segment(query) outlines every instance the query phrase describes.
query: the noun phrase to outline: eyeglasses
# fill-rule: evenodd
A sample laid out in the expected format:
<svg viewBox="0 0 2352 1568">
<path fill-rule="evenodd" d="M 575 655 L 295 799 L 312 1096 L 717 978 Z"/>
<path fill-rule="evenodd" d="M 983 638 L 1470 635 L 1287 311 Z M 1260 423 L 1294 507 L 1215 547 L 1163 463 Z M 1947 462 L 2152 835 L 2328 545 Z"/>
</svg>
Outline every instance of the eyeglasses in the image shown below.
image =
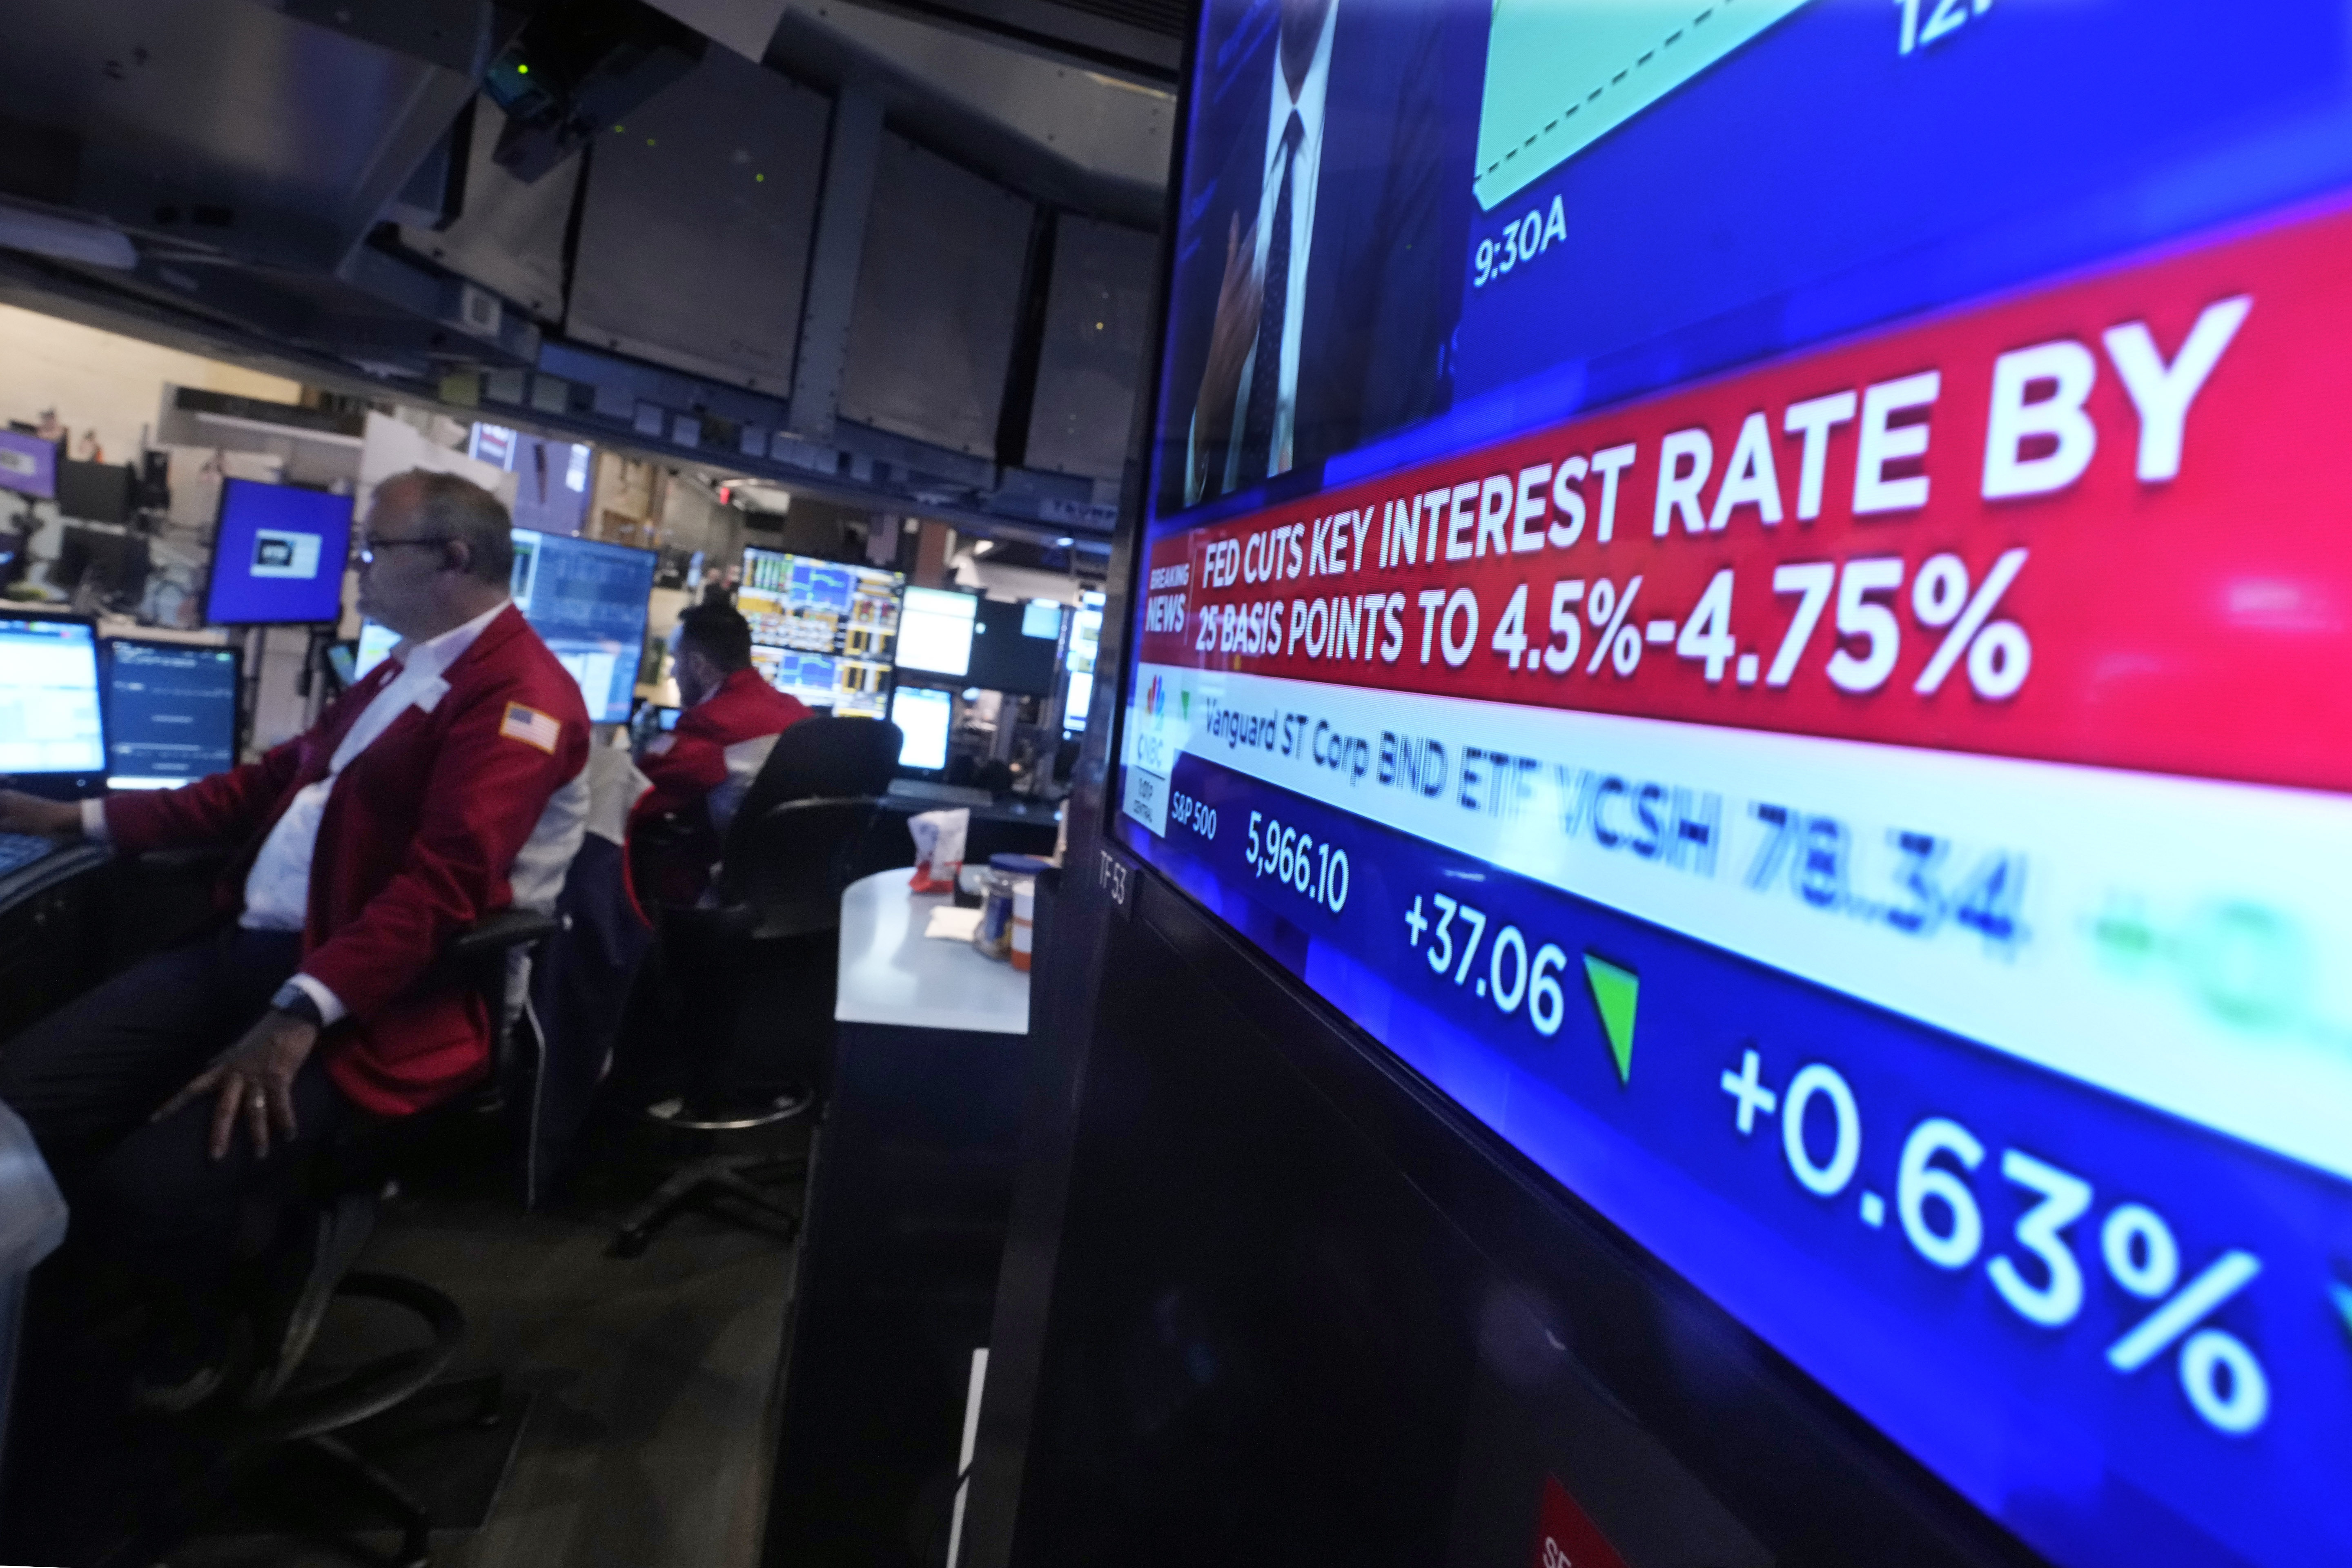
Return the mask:
<svg viewBox="0 0 2352 1568">
<path fill-rule="evenodd" d="M 362 565 L 373 565 L 379 551 L 402 547 L 420 547 L 439 546 L 455 542 L 454 536 L 436 536 L 428 538 L 373 541 L 362 546 L 358 552 L 358 559 Z"/>
</svg>

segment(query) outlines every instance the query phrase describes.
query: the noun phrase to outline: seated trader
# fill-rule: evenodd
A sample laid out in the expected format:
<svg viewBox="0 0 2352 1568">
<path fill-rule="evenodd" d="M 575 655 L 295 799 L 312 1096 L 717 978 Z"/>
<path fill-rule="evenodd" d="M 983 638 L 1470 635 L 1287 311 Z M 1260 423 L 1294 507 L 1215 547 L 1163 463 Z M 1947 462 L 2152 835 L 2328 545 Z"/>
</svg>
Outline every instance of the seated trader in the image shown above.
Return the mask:
<svg viewBox="0 0 2352 1568">
<path fill-rule="evenodd" d="M 652 785 L 632 810 L 633 881 L 644 904 L 693 905 L 704 892 L 731 820 L 781 732 L 813 713 L 804 704 L 772 688 L 752 666 L 750 628 L 742 616 L 727 604 L 705 602 L 680 616 L 674 675 L 685 707 L 673 731 L 656 736 L 637 759 Z"/>
<path fill-rule="evenodd" d="M 191 1408 L 219 1386 L 233 1342 L 233 1257 L 273 1241 L 314 1157 L 331 1139 L 446 1101 L 483 1077 L 490 1027 L 478 994 L 435 966 L 454 934 L 511 901 L 549 900 L 585 822 L 589 723 L 578 687 L 508 599 L 512 556 L 506 508 L 465 480 L 415 471 L 383 483 L 362 531 L 359 606 L 404 640 L 307 731 L 248 764 L 183 787 L 62 805 L 0 790 L 0 828 L 86 834 L 131 857 L 163 847 L 220 846 L 235 853 L 215 896 L 233 923 L 197 942 L 150 957 L 0 1047 L 0 1098 L 22 1114 L 67 1185 L 86 1260 L 152 1307 L 135 1394 L 153 1409 Z"/>
</svg>

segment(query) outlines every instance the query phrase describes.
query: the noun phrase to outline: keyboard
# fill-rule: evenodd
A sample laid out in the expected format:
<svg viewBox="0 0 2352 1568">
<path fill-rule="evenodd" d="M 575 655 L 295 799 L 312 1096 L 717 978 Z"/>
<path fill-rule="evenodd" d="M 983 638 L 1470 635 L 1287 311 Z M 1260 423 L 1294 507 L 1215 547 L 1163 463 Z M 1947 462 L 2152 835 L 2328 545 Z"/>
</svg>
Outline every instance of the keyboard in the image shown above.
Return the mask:
<svg viewBox="0 0 2352 1568">
<path fill-rule="evenodd" d="M 55 852 L 62 847 L 60 840 L 47 837 L 0 832 L 0 878 L 13 873 Z"/>
</svg>

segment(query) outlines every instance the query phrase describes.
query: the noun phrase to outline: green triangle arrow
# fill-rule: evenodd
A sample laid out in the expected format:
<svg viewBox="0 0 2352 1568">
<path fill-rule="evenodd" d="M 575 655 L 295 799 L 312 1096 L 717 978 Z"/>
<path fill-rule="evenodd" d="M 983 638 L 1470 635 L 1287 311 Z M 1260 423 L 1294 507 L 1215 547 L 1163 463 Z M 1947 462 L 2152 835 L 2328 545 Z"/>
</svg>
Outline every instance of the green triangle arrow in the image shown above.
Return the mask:
<svg viewBox="0 0 2352 1568">
<path fill-rule="evenodd" d="M 2337 1281 L 2330 1280 L 2330 1292 L 2333 1301 L 2342 1319 L 2347 1333 L 2352 1333 L 2352 1287 Z"/>
<path fill-rule="evenodd" d="M 1629 1083 L 1639 984 L 1636 973 L 1587 952 L 1583 957 L 1589 983 L 1622 1083 Z"/>
</svg>

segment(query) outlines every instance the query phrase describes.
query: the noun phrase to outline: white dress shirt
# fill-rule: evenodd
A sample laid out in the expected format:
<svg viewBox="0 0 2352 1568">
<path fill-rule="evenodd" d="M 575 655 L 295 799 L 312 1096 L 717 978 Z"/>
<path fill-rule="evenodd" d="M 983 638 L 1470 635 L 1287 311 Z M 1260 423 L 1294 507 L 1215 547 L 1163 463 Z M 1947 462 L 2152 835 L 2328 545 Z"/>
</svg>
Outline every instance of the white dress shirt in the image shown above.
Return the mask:
<svg viewBox="0 0 2352 1568">
<path fill-rule="evenodd" d="M 1280 161 L 1287 121 L 1295 110 L 1301 121 L 1302 136 L 1291 170 L 1292 204 L 1289 267 L 1277 364 L 1271 369 L 1277 378 L 1268 476 L 1286 472 L 1294 466 L 1296 411 L 1306 290 L 1312 246 L 1328 86 L 1338 4 L 1335 0 L 1326 14 L 1308 69 L 1294 96 L 1283 69 L 1278 41 L 1271 66 L 1272 80 L 1254 261 L 1260 278 L 1265 275 L 1282 178 Z M 1228 492 L 1240 486 L 1247 410 L 1255 376 L 1264 373 L 1254 348 L 1240 378 L 1220 491 Z"/>
<path fill-rule="evenodd" d="M 502 599 L 497 607 L 423 643 L 403 640 L 390 654 L 402 671 L 383 687 L 346 732 L 331 759 L 329 774 L 299 791 L 272 828 L 248 873 L 240 925 L 250 930 L 299 932 L 305 928 L 317 837 L 326 805 L 342 770 L 386 731 L 412 704 L 428 714 L 450 688 L 443 675 L 509 602 Z M 316 978 L 298 973 L 291 981 L 311 996 L 327 1026 L 338 1022 L 348 1012 L 338 996 Z M 101 800 L 82 802 L 84 835 L 101 842 L 107 837 Z"/>
</svg>

